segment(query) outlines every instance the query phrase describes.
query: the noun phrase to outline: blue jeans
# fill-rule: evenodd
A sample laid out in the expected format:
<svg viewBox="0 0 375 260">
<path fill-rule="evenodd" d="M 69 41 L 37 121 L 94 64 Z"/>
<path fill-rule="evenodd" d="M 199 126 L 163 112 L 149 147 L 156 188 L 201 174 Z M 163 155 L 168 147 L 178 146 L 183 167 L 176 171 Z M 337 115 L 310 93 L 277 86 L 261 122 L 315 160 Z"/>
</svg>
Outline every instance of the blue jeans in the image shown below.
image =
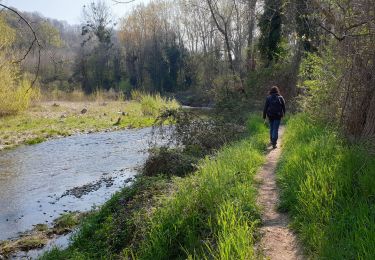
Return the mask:
<svg viewBox="0 0 375 260">
<path fill-rule="evenodd" d="M 270 124 L 270 138 L 272 145 L 276 145 L 278 140 L 278 132 L 281 120 L 272 119 L 269 120 Z"/>
</svg>

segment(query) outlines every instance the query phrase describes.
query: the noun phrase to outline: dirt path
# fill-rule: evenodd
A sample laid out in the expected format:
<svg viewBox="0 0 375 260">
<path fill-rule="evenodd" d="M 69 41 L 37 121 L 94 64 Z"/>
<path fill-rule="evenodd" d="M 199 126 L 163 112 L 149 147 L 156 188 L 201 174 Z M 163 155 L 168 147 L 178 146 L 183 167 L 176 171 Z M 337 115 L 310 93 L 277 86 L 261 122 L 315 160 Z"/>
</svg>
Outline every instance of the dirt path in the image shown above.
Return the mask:
<svg viewBox="0 0 375 260">
<path fill-rule="evenodd" d="M 299 246 L 295 235 L 288 227 L 289 220 L 287 214 L 281 213 L 277 211 L 277 207 L 279 200 L 279 191 L 276 184 L 276 178 L 275 173 L 278 161 L 281 154 L 281 148 L 269 151 L 266 162 L 256 177 L 256 180 L 260 182 L 258 190 L 259 193 L 257 201 L 262 208 L 262 220 L 263 224 L 260 230 L 262 237 L 258 250 L 268 259 L 275 260 L 283 260 L 304 259 Z M 284 130 L 283 126 L 280 129 L 280 137 L 282 137 Z"/>
</svg>

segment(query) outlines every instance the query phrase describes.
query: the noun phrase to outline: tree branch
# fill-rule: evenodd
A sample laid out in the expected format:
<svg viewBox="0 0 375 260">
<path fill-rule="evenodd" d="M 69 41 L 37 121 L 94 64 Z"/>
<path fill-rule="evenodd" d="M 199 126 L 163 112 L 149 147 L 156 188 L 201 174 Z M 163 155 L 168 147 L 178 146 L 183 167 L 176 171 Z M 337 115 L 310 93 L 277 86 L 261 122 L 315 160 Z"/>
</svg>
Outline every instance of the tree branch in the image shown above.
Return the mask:
<svg viewBox="0 0 375 260">
<path fill-rule="evenodd" d="M 29 54 L 34 46 L 37 45 L 38 49 L 38 61 L 37 68 L 34 80 L 33 80 L 31 85 L 27 92 L 33 87 L 37 80 L 39 74 L 41 57 L 41 50 L 42 48 L 41 43 L 40 43 L 35 31 L 32 27 L 30 23 L 17 11 L 14 9 L 2 4 L 0 4 L 0 6 L 12 12 L 18 16 L 27 26 L 31 31 L 33 35 L 34 38 L 25 54 L 20 60 L 14 62 L 16 63 L 20 63 L 24 60 L 26 59 L 26 58 Z"/>
</svg>

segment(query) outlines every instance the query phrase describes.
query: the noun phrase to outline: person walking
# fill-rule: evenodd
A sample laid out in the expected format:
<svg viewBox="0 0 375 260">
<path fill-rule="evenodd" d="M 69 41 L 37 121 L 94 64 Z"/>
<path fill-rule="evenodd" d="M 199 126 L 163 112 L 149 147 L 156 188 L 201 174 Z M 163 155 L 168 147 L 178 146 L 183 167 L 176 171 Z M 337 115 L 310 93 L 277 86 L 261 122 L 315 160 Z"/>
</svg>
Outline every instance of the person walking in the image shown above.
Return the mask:
<svg viewBox="0 0 375 260">
<path fill-rule="evenodd" d="M 265 121 L 268 116 L 270 128 L 270 139 L 272 147 L 275 149 L 277 148 L 278 134 L 278 132 L 281 120 L 285 115 L 286 111 L 285 106 L 285 101 L 283 97 L 281 96 L 279 88 L 277 86 L 273 86 L 269 92 L 269 94 L 266 100 L 263 112 L 263 118 Z"/>
</svg>

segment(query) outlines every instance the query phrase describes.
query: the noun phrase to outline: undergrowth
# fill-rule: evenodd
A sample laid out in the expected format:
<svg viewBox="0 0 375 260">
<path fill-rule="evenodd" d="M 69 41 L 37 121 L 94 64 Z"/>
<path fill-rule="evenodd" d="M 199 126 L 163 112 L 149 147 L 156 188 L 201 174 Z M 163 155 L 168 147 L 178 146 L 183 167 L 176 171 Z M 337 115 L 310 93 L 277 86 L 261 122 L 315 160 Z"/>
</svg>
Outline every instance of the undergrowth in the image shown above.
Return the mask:
<svg viewBox="0 0 375 260">
<path fill-rule="evenodd" d="M 335 130 L 327 128 L 303 115 L 299 115 L 289 121 L 287 131 L 284 138 L 284 148 L 283 158 L 279 168 L 279 180 L 282 190 L 282 195 L 280 208 L 290 212 L 293 220 L 292 225 L 299 235 L 306 247 L 308 254 L 317 259 L 372 259 L 375 255 L 375 174 L 375 158 L 366 153 L 365 147 L 346 143 Z"/>
</svg>

